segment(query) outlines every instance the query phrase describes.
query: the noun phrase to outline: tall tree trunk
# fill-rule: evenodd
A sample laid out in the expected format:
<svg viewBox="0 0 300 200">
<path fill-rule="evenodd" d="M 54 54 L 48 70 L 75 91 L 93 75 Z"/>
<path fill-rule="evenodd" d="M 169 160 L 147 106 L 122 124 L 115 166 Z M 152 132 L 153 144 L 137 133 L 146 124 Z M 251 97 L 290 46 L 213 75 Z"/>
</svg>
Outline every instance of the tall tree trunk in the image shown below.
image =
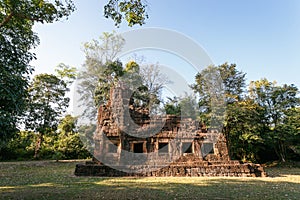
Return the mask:
<svg viewBox="0 0 300 200">
<path fill-rule="evenodd" d="M 280 154 L 281 160 L 282 162 L 286 162 L 286 151 L 284 143 L 285 142 L 279 141 Z"/>
<path fill-rule="evenodd" d="M 282 141 L 278 141 L 277 144 L 278 145 L 274 147 L 275 152 L 278 157 L 279 158 L 281 162 L 286 162 L 286 153 L 284 143 Z"/>
<path fill-rule="evenodd" d="M 43 134 L 39 133 L 36 143 L 35 148 L 35 152 L 34 157 L 35 159 L 39 159 L 40 155 L 39 155 L 41 147 L 43 140 Z"/>
</svg>

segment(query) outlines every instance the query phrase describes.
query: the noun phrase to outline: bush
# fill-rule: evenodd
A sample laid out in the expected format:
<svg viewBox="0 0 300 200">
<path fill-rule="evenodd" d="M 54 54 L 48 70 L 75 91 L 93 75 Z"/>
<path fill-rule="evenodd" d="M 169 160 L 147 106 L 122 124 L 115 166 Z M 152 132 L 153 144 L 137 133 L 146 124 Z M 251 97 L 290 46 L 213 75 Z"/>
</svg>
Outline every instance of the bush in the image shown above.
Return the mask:
<svg viewBox="0 0 300 200">
<path fill-rule="evenodd" d="M 36 138 L 36 134 L 32 132 L 28 131 L 22 131 L 18 133 L 6 144 L 6 146 L 2 149 L 1 150 L 1 155 L 0 159 L 3 160 L 27 160 L 32 159 L 33 153 L 34 155 L 34 150 Z"/>
</svg>

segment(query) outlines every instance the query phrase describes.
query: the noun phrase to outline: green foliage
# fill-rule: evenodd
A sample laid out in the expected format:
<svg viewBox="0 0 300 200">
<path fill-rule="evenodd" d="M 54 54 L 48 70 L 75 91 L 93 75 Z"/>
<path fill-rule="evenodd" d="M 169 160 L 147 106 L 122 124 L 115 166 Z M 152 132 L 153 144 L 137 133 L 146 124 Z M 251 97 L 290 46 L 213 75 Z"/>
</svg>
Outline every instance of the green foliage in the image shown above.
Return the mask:
<svg viewBox="0 0 300 200">
<path fill-rule="evenodd" d="M 132 26 L 137 24 L 142 25 L 145 23 L 146 18 L 148 18 L 148 15 L 146 11 L 147 5 L 143 0 L 109 0 L 109 2 L 104 7 L 104 15 L 106 18 L 110 18 L 114 20 L 116 26 L 119 26 L 124 18 L 128 22 L 128 26 Z"/>
<path fill-rule="evenodd" d="M 64 81 L 68 84 L 72 84 L 75 79 L 76 79 L 77 75 L 77 69 L 75 67 L 71 67 L 67 65 L 63 64 L 65 63 L 61 63 L 56 67 L 55 71 L 57 75 L 57 77 Z"/>
<path fill-rule="evenodd" d="M 113 61 L 115 62 L 110 62 L 105 65 L 101 67 L 103 71 L 102 70 L 101 76 L 98 77 L 98 82 L 95 84 L 96 86 L 94 93 L 95 95 L 94 100 L 97 107 L 101 105 L 106 103 L 109 99 L 110 89 L 111 88 L 117 83 L 119 79 L 124 73 L 122 65 L 123 64 L 119 61 Z"/>
<path fill-rule="evenodd" d="M 64 114 L 69 104 L 69 98 L 65 96 L 68 91 L 69 93 L 68 83 L 71 83 L 71 81 L 66 81 L 62 79 L 55 75 L 49 74 L 39 74 L 34 77 L 33 81 L 30 86 L 29 90 L 28 103 L 28 109 L 25 119 L 24 117 L 25 127 L 29 130 L 31 130 L 39 134 L 36 144 L 36 148 L 35 157 L 39 157 L 39 151 L 45 138 L 44 139 L 44 135 L 51 133 L 56 129 L 59 122 L 60 117 Z M 62 70 L 59 72 L 65 72 L 64 77 L 73 77 L 73 71 L 67 74 L 67 71 Z"/>
<path fill-rule="evenodd" d="M 219 66 L 218 65 L 218 70 L 223 81 L 225 93 L 226 101 L 229 104 L 236 101 L 237 100 L 241 99 L 244 91 L 245 85 L 245 78 L 246 74 L 242 72 L 237 70 L 236 64 L 231 64 L 225 63 Z"/>
<path fill-rule="evenodd" d="M 70 115 L 66 115 L 65 117 L 61 119 L 56 130 L 43 135 L 43 143 L 40 150 L 40 158 L 60 160 L 61 159 L 81 159 L 86 158 L 90 156 L 90 154 L 85 146 L 81 140 L 81 138 L 77 129 L 76 122 L 77 124 L 77 118 Z"/>
<path fill-rule="evenodd" d="M 217 66 L 209 66 L 202 71 L 197 74 L 195 78 L 195 84 L 191 85 L 191 87 L 195 93 L 198 93 L 200 97 L 199 102 L 200 106 L 204 105 L 208 105 L 210 101 L 212 101 L 213 96 L 214 92 L 216 96 L 220 95 L 224 95 L 226 99 L 226 103 L 231 103 L 241 98 L 243 93 L 243 90 L 245 86 L 245 73 L 238 71 L 235 64 L 224 63 L 224 64 Z"/>
<path fill-rule="evenodd" d="M 195 83 L 190 86 L 199 97 L 200 117 L 201 121 L 205 123 L 209 127 L 219 128 L 223 126 L 225 122 L 224 116 L 225 112 L 226 104 L 230 104 L 238 100 L 242 97 L 243 88 L 245 85 L 245 74 L 237 70 L 235 64 L 230 64 L 226 63 L 219 66 L 209 66 L 202 71 L 197 74 L 195 78 Z"/>
<path fill-rule="evenodd" d="M 231 104 L 227 106 L 227 113 L 224 128 L 223 130 L 225 135 L 228 140 L 228 145 L 230 154 L 232 158 L 239 159 L 243 161 L 256 161 L 260 158 L 257 157 L 258 152 L 263 149 L 262 148 L 263 141 L 261 137 L 261 129 L 259 112 L 260 108 L 253 100 L 247 98 Z"/>
<path fill-rule="evenodd" d="M 38 22 L 41 23 L 52 23 L 63 18 L 67 18 L 75 9 L 75 7 L 72 0 L 66 0 L 62 1 L 58 0 L 51 1 L 39 0 L 4 0 L 0 2 L 0 94 L 0 151 L 5 152 L 7 142 L 17 133 L 18 129 L 17 125 L 19 121 L 23 116 L 26 109 L 29 83 L 29 77 L 33 70 L 29 63 L 35 58 L 35 54 L 30 51 L 39 44 L 39 38 L 32 30 L 33 25 Z M 139 1 L 130 2 L 125 1 L 121 1 L 119 6 L 130 26 L 137 24 L 142 24 L 147 16 L 145 11 L 146 5 Z M 65 77 L 65 72 L 70 74 L 74 72 L 74 68 L 64 68 L 65 66 L 61 65 L 58 70 L 59 78 Z M 110 1 L 106 6 L 105 11 L 106 16 L 114 16 L 114 2 Z M 45 126 L 38 128 L 33 125 L 33 119 L 30 119 L 32 125 L 26 125 L 34 130 L 42 129 L 46 130 Z M 41 110 L 41 104 L 36 103 L 30 107 L 38 106 Z M 32 108 L 29 112 L 34 113 Z M 46 117 L 50 119 L 51 115 Z M 46 123 L 52 123 L 51 120 Z M 67 84 L 71 83 L 66 81 Z"/>
<path fill-rule="evenodd" d="M 63 119 L 61 119 L 57 130 L 53 130 L 46 133 L 42 135 L 43 139 L 42 138 L 43 143 L 41 144 L 39 152 L 39 159 L 53 159 L 57 160 L 62 159 L 83 159 L 87 158 L 91 156 L 85 145 L 83 143 L 80 136 L 76 126 L 76 118 L 70 115 L 66 115 Z M 3 150 L 0 155 L 0 160 L 30 160 L 34 158 L 36 148 L 36 144 L 40 136 L 40 134 L 35 133 L 31 131 L 21 131 L 16 134 L 7 144 Z"/>
<path fill-rule="evenodd" d="M 58 136 L 57 140 L 54 145 L 56 159 L 77 158 L 85 158 L 89 156 L 90 155 L 86 148 L 82 142 L 79 134 L 76 127 L 76 123 L 77 119 L 76 118 L 71 116 L 72 115 L 66 115 L 61 121 L 59 125 L 58 126 Z"/>
<path fill-rule="evenodd" d="M 5 0 L 0 2 L 1 18 L 0 28 L 4 27 L 12 21 L 19 22 L 25 22 L 30 21 L 32 22 L 51 23 L 71 14 L 74 11 L 75 7 L 72 0 L 65 0 L 64 3 L 62 1 L 56 0 L 52 3 L 44 0 L 12 0 L 14 1 L 9 0 Z"/>
<path fill-rule="evenodd" d="M 200 119 L 205 123 L 210 120 L 212 121 L 214 113 L 213 108 L 219 106 L 213 102 L 220 97 L 223 89 L 226 105 L 226 114 L 223 120 L 223 131 L 226 137 L 231 157 L 245 161 L 252 161 L 257 162 L 263 159 L 267 160 L 276 155 L 281 161 L 285 162 L 291 154 L 299 156 L 299 107 L 298 87 L 291 85 L 285 85 L 279 86 L 274 82 L 270 82 L 266 79 L 251 82 L 248 93 L 243 93 L 245 85 L 245 74 L 237 70 L 235 65 L 226 63 L 217 67 L 210 66 L 196 75 L 196 83 L 192 85 L 192 89 L 199 95 L 200 115 Z M 220 88 L 215 84 L 222 80 L 223 86 Z M 217 79 L 219 75 L 222 79 Z"/>
<path fill-rule="evenodd" d="M 199 114 L 200 114 L 199 111 L 198 103 L 195 96 L 193 95 L 191 95 L 185 94 L 185 96 L 179 97 L 174 97 L 172 98 L 168 97 L 168 99 L 166 103 L 164 104 L 164 108 L 166 112 L 166 114 L 176 115 L 178 116 L 187 117 L 191 118 L 195 120 L 198 120 Z"/>
<path fill-rule="evenodd" d="M 297 107 L 299 104 L 298 89 L 293 85 L 287 85 L 279 86 L 274 82 L 269 82 L 266 78 L 258 81 L 251 81 L 249 89 L 249 96 L 232 103 L 227 106 L 227 114 L 225 122 L 224 131 L 228 140 L 228 145 L 230 150 L 231 156 L 246 161 L 256 161 L 260 159 L 270 159 L 271 155 L 267 156 L 266 153 L 276 155 L 283 163 L 288 159 L 288 155 L 293 151 L 293 155 L 297 155 L 297 148 L 299 144 L 299 110 Z M 263 158 L 259 158 L 260 154 Z"/>
<path fill-rule="evenodd" d="M 137 72 L 137 74 L 140 70 L 140 66 L 134 61 L 133 60 L 129 61 L 126 65 L 125 70 L 127 72 L 131 72 L 129 71 L 133 72 Z"/>
<path fill-rule="evenodd" d="M 35 143 L 37 136 L 35 133 L 28 131 L 22 131 L 20 132 L 19 132 L 7 143 L 6 150 L 5 154 L 2 154 L 0 160 L 27 160 L 32 159 L 32 157 L 34 153 Z"/>
<path fill-rule="evenodd" d="M 233 158 L 245 161 L 257 161 L 257 154 L 261 149 L 263 141 L 261 137 L 260 115 L 259 112 L 261 110 L 254 100 L 244 97 L 245 83 L 245 73 L 238 71 L 235 64 L 230 64 L 226 63 L 219 66 L 210 66 L 196 75 L 196 83 L 191 86 L 194 91 L 199 95 L 200 116 L 200 120 L 209 127 L 211 127 L 213 122 L 217 121 L 218 128 L 222 127 L 222 132 L 226 135 L 230 156 Z M 225 101 L 222 103 L 222 98 Z"/>
<path fill-rule="evenodd" d="M 70 15 L 76 9 L 72 0 L 66 0 L 62 1 L 58 0 L 51 1 L 39 0 L 4 0 L 0 2 L 0 90 L 1 94 L 0 99 L 0 141 L 1 139 L 0 149 L 17 131 L 17 123 L 24 112 L 26 105 L 26 100 L 29 78 L 29 76 L 34 68 L 28 64 L 35 58 L 35 54 L 29 51 L 39 45 L 39 38 L 32 30 L 33 25 L 38 22 L 41 23 L 52 23 Z M 139 0 L 131 1 L 125 1 L 111 0 L 104 8 L 104 13 L 106 17 L 110 17 L 118 24 L 120 24 L 124 13 L 124 17 L 128 22 L 129 27 L 135 24 L 142 25 L 147 17 L 146 10 L 146 4 Z"/>
<path fill-rule="evenodd" d="M 297 108 L 293 108 L 289 109 L 285 112 L 286 116 L 286 118 L 285 119 L 281 125 L 280 129 L 285 132 L 286 132 L 286 137 L 285 137 L 288 148 L 294 152 L 299 158 L 300 156 L 300 139 L 299 141 L 300 135 L 300 109 L 298 106 Z"/>
<path fill-rule="evenodd" d="M 180 116 L 181 114 L 181 108 L 179 103 L 179 99 L 178 97 L 174 97 L 172 98 L 168 97 L 168 99 L 164 106 L 164 108 L 166 112 L 166 114 L 175 115 Z"/>
<path fill-rule="evenodd" d="M 0 139 L 2 144 L 9 140 L 17 130 L 17 123 L 26 108 L 26 100 L 29 77 L 33 69 L 29 64 L 35 57 L 35 55 L 29 51 L 40 43 L 37 35 L 31 30 L 35 22 L 47 23 L 51 23 L 64 17 L 67 17 L 74 9 L 73 1 L 67 0 L 64 2 L 56 0 L 52 3 L 42 0 L 4 0 L 0 2 L 0 85 L 0 90 L 1 94 L 0 99 Z"/>
<path fill-rule="evenodd" d="M 68 106 L 69 98 L 65 96 L 69 89 L 64 81 L 60 79 L 56 76 L 51 74 L 40 74 L 35 76 L 31 85 L 29 89 L 29 95 L 28 100 L 29 102 L 28 113 L 25 119 L 25 124 L 27 128 L 36 132 L 43 133 L 48 131 L 55 130 L 58 124 L 60 118 L 65 111 Z"/>
<path fill-rule="evenodd" d="M 129 61 L 126 65 L 124 71 L 124 76 L 120 78 L 120 82 L 121 82 L 126 85 L 129 89 L 133 91 L 133 93 L 130 100 L 130 105 L 133 105 L 137 107 L 146 107 L 147 103 L 151 100 L 149 100 L 148 92 L 148 88 L 143 85 L 143 80 L 140 74 L 140 66 L 134 61 Z"/>
<path fill-rule="evenodd" d="M 112 62 L 116 60 L 117 59 L 117 55 L 122 49 L 125 43 L 125 41 L 123 37 L 119 34 L 118 34 L 114 31 L 111 33 L 107 32 L 103 32 L 101 37 L 100 35 L 98 40 L 93 39 L 91 42 L 88 42 L 84 43 L 83 50 L 85 54 L 86 58 L 86 60 L 83 66 L 87 65 L 91 65 L 104 64 L 108 62 Z"/>
<path fill-rule="evenodd" d="M 120 81 L 126 85 L 129 89 L 133 91 L 133 93 L 130 100 L 130 104 L 136 107 L 142 107 L 150 109 L 151 106 L 159 102 L 158 98 L 156 93 L 154 93 L 150 86 L 151 85 L 148 81 L 148 77 L 144 76 L 143 72 L 145 72 L 145 70 L 138 65 L 135 61 L 129 61 L 126 65 L 124 73 L 125 74 L 121 77 Z M 153 86 L 156 83 L 152 82 Z"/>
<path fill-rule="evenodd" d="M 53 131 L 49 131 L 46 133 L 41 134 L 37 134 L 37 138 L 35 142 L 35 149 L 33 157 L 35 159 L 54 159 L 58 158 L 54 155 L 56 155 L 56 150 L 55 146 L 56 142 L 58 139 L 58 134 L 54 129 Z M 39 141 L 43 141 L 41 142 L 39 144 Z M 36 148 L 38 147 L 39 149 Z"/>
<path fill-rule="evenodd" d="M 300 110 L 296 109 L 300 104 L 300 100 L 298 96 L 298 88 L 293 85 L 287 85 L 279 86 L 274 82 L 270 82 L 266 79 L 262 79 L 258 81 L 252 81 L 250 85 L 250 97 L 256 101 L 261 108 L 260 117 L 261 115 L 261 123 L 263 127 L 262 131 L 264 132 L 263 136 L 262 136 L 266 144 L 272 148 L 280 159 L 281 161 L 285 162 L 287 159 L 287 151 L 294 141 L 299 140 L 299 128 L 298 124 L 300 123 L 298 115 Z"/>
</svg>

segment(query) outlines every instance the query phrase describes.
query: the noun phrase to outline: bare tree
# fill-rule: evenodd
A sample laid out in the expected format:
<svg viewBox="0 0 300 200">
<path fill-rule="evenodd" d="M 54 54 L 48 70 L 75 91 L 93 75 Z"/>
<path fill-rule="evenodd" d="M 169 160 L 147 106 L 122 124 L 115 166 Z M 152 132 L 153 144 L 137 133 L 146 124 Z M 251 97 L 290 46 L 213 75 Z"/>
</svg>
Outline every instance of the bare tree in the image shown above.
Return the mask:
<svg viewBox="0 0 300 200">
<path fill-rule="evenodd" d="M 140 70 L 140 74 L 142 78 L 143 82 L 143 83 L 148 89 L 149 94 L 152 95 L 160 96 L 163 88 L 166 84 L 170 83 L 170 81 L 166 75 L 161 73 L 159 69 L 159 64 L 157 63 L 155 64 L 151 64 L 143 65 Z"/>
</svg>

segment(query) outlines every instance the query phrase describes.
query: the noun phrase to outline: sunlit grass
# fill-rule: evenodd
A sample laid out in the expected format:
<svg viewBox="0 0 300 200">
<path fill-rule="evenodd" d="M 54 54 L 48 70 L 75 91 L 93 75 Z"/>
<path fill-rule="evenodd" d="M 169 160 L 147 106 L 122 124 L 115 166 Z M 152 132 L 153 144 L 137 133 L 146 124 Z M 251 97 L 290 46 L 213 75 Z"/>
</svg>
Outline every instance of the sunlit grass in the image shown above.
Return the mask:
<svg viewBox="0 0 300 200">
<path fill-rule="evenodd" d="M 245 178 L 223 177 L 167 177 L 151 177 L 145 178 L 131 177 L 113 178 L 91 177 L 77 177 L 73 175 L 76 163 L 83 161 L 67 162 L 41 161 L 35 161 L 31 162 L 12 162 L 0 163 L 0 199 L 104 199 L 185 199 L 300 199 L 300 168 L 271 168 L 266 170 L 273 176 L 265 178 Z"/>
</svg>

